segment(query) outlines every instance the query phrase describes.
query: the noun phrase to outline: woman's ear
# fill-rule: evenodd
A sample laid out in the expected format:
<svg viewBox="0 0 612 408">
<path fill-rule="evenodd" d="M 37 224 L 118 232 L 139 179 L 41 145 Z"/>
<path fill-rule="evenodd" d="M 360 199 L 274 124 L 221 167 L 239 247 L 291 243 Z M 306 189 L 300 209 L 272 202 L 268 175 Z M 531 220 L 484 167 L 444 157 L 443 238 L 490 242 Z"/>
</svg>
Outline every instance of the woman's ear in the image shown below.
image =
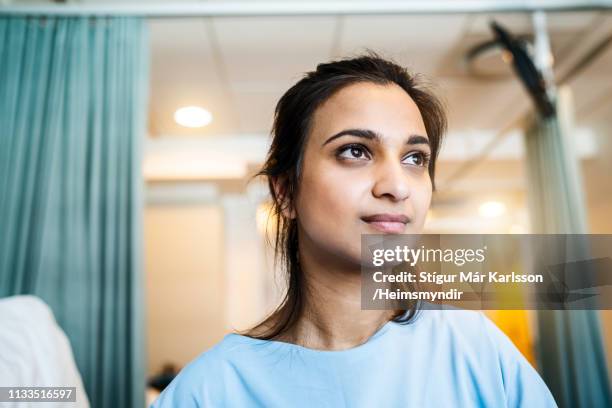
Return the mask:
<svg viewBox="0 0 612 408">
<path fill-rule="evenodd" d="M 295 211 L 291 202 L 287 194 L 287 180 L 286 176 L 279 176 L 277 177 L 272 177 L 271 180 L 274 189 L 275 195 L 280 205 L 281 209 L 281 214 L 284 218 L 289 219 L 294 219 L 296 216 Z"/>
</svg>

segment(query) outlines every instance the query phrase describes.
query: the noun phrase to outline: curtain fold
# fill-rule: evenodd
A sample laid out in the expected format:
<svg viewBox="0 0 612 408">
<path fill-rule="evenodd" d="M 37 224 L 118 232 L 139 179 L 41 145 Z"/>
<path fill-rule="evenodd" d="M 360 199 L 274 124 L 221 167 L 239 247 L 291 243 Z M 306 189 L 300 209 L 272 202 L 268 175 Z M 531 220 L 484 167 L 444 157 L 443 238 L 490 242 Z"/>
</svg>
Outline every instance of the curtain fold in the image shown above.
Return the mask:
<svg viewBox="0 0 612 408">
<path fill-rule="evenodd" d="M 141 146 L 144 135 L 148 81 L 148 44 L 146 22 L 137 18 L 111 17 L 0 17 L 0 231 L 0 297 L 18 294 L 35 294 L 49 304 L 70 340 L 92 407 L 142 407 L 144 403 L 143 275 L 141 260 L 142 209 Z"/>
<path fill-rule="evenodd" d="M 530 214 L 533 233 L 568 234 L 587 233 L 587 219 L 578 163 L 571 147 L 571 132 L 573 125 L 571 95 L 569 88 L 560 88 L 557 100 L 558 117 L 547 119 L 532 117 L 525 135 Z M 610 388 L 598 310 L 540 310 L 538 314 L 538 358 L 542 375 L 560 407 L 612 407 Z"/>
</svg>

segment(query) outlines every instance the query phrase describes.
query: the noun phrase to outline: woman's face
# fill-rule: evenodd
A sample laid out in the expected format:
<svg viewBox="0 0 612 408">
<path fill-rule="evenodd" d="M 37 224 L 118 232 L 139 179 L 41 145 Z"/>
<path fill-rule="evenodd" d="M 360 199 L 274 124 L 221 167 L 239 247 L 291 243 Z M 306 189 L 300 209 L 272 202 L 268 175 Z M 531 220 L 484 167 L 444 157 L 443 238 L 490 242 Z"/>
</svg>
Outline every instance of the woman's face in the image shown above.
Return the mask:
<svg viewBox="0 0 612 408">
<path fill-rule="evenodd" d="M 398 85 L 380 85 L 364 82 L 345 87 L 324 102 L 315 112 L 310 133 L 305 147 L 301 177 L 298 188 L 293 215 L 298 217 L 300 249 L 305 245 L 317 254 L 332 254 L 352 263 L 360 263 L 361 234 L 410 234 L 422 231 L 432 194 L 432 184 L 428 170 L 429 157 L 431 152 L 423 120 L 418 108 L 410 96 Z"/>
</svg>

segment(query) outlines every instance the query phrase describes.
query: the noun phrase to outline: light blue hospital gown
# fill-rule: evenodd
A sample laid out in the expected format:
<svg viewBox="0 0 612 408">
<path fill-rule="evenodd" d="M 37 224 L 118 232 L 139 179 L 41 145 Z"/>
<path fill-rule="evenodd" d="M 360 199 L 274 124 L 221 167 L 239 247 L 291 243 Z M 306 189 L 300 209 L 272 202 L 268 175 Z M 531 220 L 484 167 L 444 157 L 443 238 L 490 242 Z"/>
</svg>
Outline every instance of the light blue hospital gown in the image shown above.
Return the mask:
<svg viewBox="0 0 612 408">
<path fill-rule="evenodd" d="M 230 333 L 218 344 L 187 365 L 153 404 L 155 408 L 182 407 L 398 407 L 556 407 L 555 401 L 542 379 L 507 337 L 487 318 L 480 312 L 457 310 L 422 310 L 410 325 L 388 322 L 365 343 L 352 349 L 337 351 L 318 351 L 283 342 L 258 340 Z"/>
</svg>

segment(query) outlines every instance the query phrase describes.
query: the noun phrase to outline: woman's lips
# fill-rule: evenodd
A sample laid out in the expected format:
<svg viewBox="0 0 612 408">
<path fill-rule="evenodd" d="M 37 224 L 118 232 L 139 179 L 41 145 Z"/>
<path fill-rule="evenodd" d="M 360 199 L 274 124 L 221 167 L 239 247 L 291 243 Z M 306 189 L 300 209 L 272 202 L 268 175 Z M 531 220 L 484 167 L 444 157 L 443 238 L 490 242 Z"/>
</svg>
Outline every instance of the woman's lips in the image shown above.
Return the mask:
<svg viewBox="0 0 612 408">
<path fill-rule="evenodd" d="M 377 230 L 386 233 L 392 233 L 399 234 L 405 231 L 406 224 L 399 222 L 392 222 L 377 221 L 373 222 L 367 222 L 367 224 L 371 226 Z"/>
<path fill-rule="evenodd" d="M 375 229 L 382 232 L 399 234 L 404 232 L 406 225 L 409 221 L 408 217 L 402 214 L 376 214 L 372 215 L 361 217 L 362 220 L 367 223 Z"/>
</svg>

